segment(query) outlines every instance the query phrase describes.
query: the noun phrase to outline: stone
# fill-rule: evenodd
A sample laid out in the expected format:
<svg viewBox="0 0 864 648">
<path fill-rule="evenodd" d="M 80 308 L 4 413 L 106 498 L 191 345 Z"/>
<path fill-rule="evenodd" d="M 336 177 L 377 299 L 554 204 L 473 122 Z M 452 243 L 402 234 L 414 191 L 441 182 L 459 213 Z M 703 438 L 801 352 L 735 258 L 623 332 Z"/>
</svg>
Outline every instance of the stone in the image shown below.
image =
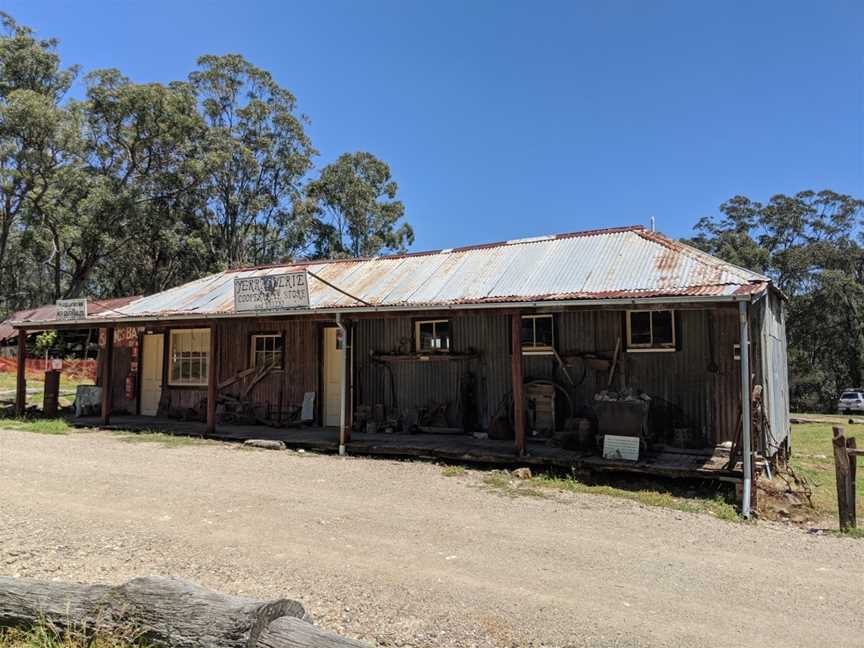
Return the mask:
<svg viewBox="0 0 864 648">
<path fill-rule="evenodd" d="M 249 439 L 244 442 L 244 446 L 254 447 L 271 450 L 285 450 L 286 448 L 285 444 L 281 441 L 276 440 L 258 439 Z"/>
</svg>

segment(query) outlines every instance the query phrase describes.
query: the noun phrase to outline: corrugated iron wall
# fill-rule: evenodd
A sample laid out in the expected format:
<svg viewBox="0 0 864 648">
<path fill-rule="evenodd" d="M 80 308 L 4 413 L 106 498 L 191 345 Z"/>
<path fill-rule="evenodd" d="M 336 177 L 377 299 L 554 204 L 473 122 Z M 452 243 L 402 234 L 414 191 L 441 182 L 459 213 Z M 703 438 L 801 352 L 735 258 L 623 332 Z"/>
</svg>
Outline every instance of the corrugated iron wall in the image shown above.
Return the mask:
<svg viewBox="0 0 864 648">
<path fill-rule="evenodd" d="M 461 385 L 470 371 L 475 381 L 476 412 L 480 426 L 486 428 L 501 406 L 508 407 L 511 388 L 510 340 L 510 315 L 491 312 L 471 312 L 450 317 L 453 355 L 475 353 L 477 357 L 447 361 L 400 360 L 384 363 L 372 360 L 372 353 L 407 354 L 412 353 L 414 317 L 354 320 L 355 404 L 393 406 L 393 391 L 400 411 L 420 409 L 447 402 L 448 425 L 459 427 L 462 421 Z M 681 411 L 692 425 L 714 443 L 733 440 L 740 406 L 740 366 L 732 354 L 739 337 L 737 311 L 733 306 L 706 310 L 677 310 L 680 349 L 674 352 L 622 353 L 612 389 L 626 385 L 644 390 L 654 398 L 665 400 Z M 320 400 L 321 344 L 321 322 L 304 319 L 232 319 L 218 322 L 219 382 L 250 366 L 250 337 L 255 333 L 277 332 L 285 334 L 285 369 L 273 372 L 253 389 L 252 398 L 275 409 L 281 401 L 284 407 L 301 404 L 304 392 L 313 391 Z M 618 342 L 625 346 L 624 310 L 586 310 L 555 313 L 556 348 L 563 358 L 589 352 L 611 357 Z M 592 370 L 578 361 L 568 368 L 572 386 L 554 355 L 524 356 L 525 378 L 552 379 L 567 387 L 577 412 L 583 404 L 591 404 L 595 393 L 607 387 L 608 371 Z M 782 315 L 778 309 L 772 321 L 771 361 L 784 376 Z M 205 389 L 171 388 L 172 407 L 196 407 L 206 395 Z M 782 392 L 769 413 L 779 421 L 783 415 Z M 761 350 L 754 348 L 757 369 Z"/>
<path fill-rule="evenodd" d="M 754 306 L 751 318 L 754 340 L 758 345 L 754 354 L 759 365 L 757 380 L 763 385 L 765 405 L 769 428 L 762 451 L 770 456 L 774 455 L 786 442 L 790 435 L 787 351 L 785 324 L 785 303 L 779 295 L 769 290 L 766 296 Z"/>
<path fill-rule="evenodd" d="M 406 360 L 384 363 L 371 361 L 371 353 L 411 353 L 413 341 L 413 318 L 358 320 L 356 324 L 355 353 L 358 404 L 392 406 L 391 373 L 399 410 L 418 409 L 447 401 L 449 424 L 458 426 L 461 419 L 460 400 L 461 384 L 466 370 L 476 376 L 479 423 L 485 428 L 511 388 L 510 349 L 510 316 L 487 313 L 474 313 L 451 318 L 452 348 L 455 353 L 479 352 L 478 359 L 443 362 Z M 643 390 L 678 407 L 692 424 L 715 444 L 733 439 L 740 405 L 739 363 L 733 357 L 733 346 L 738 340 L 737 309 L 727 307 L 710 310 L 677 310 L 680 350 L 675 352 L 623 353 L 613 389 L 625 384 Z M 556 313 L 556 346 L 561 357 L 591 351 L 611 357 L 618 340 L 624 346 L 624 311 L 589 310 Z M 596 392 L 607 387 L 608 372 L 589 369 L 576 362 L 568 372 L 577 385 L 568 387 L 576 409 L 592 402 Z M 565 385 L 570 385 L 554 355 L 524 356 L 525 377 L 551 379 Z"/>
</svg>

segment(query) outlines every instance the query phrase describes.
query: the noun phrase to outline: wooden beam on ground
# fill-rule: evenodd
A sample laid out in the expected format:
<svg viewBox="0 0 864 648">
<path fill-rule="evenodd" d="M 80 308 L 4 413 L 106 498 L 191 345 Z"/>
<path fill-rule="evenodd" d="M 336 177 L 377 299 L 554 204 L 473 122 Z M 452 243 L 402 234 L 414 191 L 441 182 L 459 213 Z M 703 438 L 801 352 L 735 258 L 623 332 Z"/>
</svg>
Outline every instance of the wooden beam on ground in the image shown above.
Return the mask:
<svg viewBox="0 0 864 648">
<path fill-rule="evenodd" d="M 217 389 L 218 373 L 218 353 L 217 336 L 218 326 L 210 326 L 210 332 L 208 366 L 208 388 L 207 405 L 206 428 L 206 434 L 211 435 L 215 433 Z"/>
<path fill-rule="evenodd" d="M 517 456 L 523 456 L 525 452 L 525 429 L 523 359 L 522 355 L 521 334 L 522 318 L 520 312 L 512 313 L 511 322 L 511 366 L 513 399 L 515 448 Z"/>
<path fill-rule="evenodd" d="M 15 412 L 17 416 L 23 416 L 26 410 L 26 331 L 22 329 L 18 333 L 16 391 Z"/>
<path fill-rule="evenodd" d="M 114 327 L 105 327 L 106 338 L 105 351 L 103 361 L 102 395 L 101 412 L 102 424 L 106 425 L 110 424 L 110 419 L 112 404 L 113 357 L 114 339 Z"/>
</svg>

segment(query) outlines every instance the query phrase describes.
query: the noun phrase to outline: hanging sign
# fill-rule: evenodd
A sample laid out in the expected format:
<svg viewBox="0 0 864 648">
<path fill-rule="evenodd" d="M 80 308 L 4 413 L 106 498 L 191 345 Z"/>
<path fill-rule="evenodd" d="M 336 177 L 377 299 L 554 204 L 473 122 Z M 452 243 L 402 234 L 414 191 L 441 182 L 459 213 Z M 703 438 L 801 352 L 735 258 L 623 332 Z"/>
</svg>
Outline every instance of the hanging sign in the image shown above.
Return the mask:
<svg viewBox="0 0 864 648">
<path fill-rule="evenodd" d="M 308 281 L 306 271 L 273 275 L 239 278 L 234 279 L 235 312 L 285 310 L 309 307 Z"/>
<path fill-rule="evenodd" d="M 87 318 L 87 298 L 80 299 L 56 300 L 56 319 L 61 320 L 82 320 Z"/>
</svg>

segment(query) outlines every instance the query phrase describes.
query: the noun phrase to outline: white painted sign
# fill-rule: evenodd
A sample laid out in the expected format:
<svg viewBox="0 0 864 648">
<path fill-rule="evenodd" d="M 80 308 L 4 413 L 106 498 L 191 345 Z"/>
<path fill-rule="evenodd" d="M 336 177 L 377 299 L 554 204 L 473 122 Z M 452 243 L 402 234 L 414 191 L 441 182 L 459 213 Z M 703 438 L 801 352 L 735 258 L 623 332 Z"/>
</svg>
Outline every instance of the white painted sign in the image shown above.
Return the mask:
<svg viewBox="0 0 864 648">
<path fill-rule="evenodd" d="M 309 307 L 308 281 L 306 271 L 269 275 L 234 279 L 235 312 L 284 310 Z"/>
<path fill-rule="evenodd" d="M 87 318 L 87 298 L 78 299 L 57 300 L 56 305 L 56 319 L 61 320 L 82 320 Z"/>
</svg>

